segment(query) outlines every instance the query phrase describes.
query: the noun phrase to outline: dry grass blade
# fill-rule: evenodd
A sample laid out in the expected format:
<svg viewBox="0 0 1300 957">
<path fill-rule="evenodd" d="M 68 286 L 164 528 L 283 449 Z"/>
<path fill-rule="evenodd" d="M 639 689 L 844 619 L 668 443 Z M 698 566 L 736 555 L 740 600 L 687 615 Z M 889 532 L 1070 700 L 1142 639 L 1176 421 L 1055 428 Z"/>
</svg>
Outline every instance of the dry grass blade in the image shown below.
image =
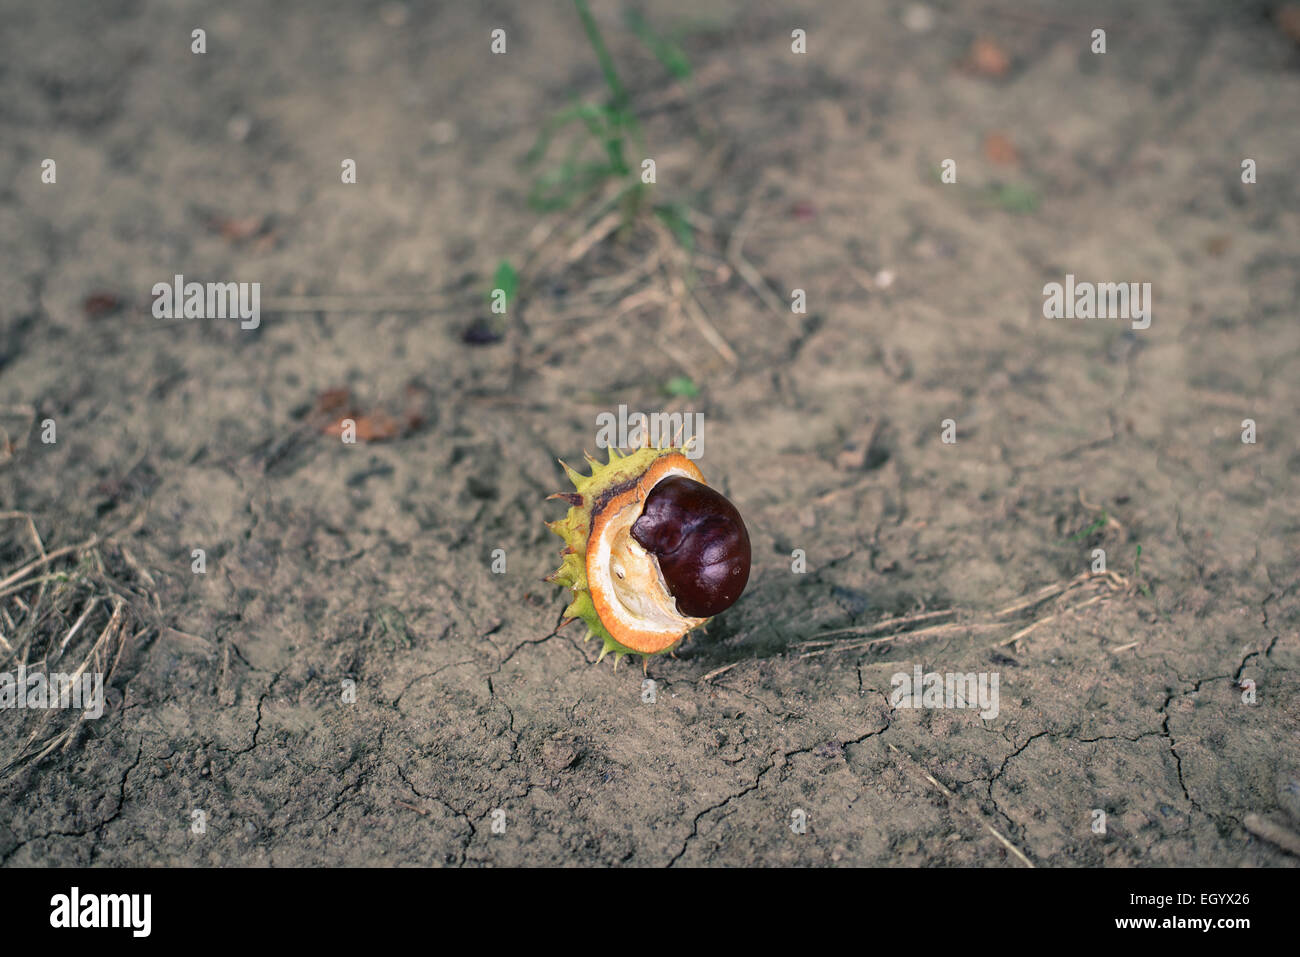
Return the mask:
<svg viewBox="0 0 1300 957">
<path fill-rule="evenodd" d="M 100 540 L 97 536 L 93 536 L 84 542 L 75 545 L 65 546 L 47 554 L 21 567 L 7 577 L 0 581 L 0 589 L 4 589 L 16 582 L 20 581 L 32 572 L 65 555 L 85 550 L 97 544 Z"/>
<path fill-rule="evenodd" d="M 100 600 L 98 596 L 92 596 L 87 603 L 83 612 L 69 631 L 67 635 L 60 644 L 58 654 L 55 660 L 62 656 L 68 645 L 73 639 Z"/>
<path fill-rule="evenodd" d="M 1027 598 L 1016 601 L 995 613 L 995 617 L 1002 618 L 1019 612 L 1034 606 L 1081 585 L 1096 576 L 1090 572 L 1085 572 L 1065 582 L 1060 582 L 1045 586 Z"/>
<path fill-rule="evenodd" d="M 564 258 L 566 263 L 570 265 L 582 259 L 597 245 L 603 241 L 617 229 L 622 221 L 623 217 L 621 212 L 616 210 L 609 213 L 600 219 L 575 242 L 569 247 Z"/>
<path fill-rule="evenodd" d="M 687 316 L 710 344 L 728 364 L 734 367 L 739 364 L 739 358 L 709 318 L 700 303 L 697 295 L 687 293 L 683 301 Z"/>
<path fill-rule="evenodd" d="M 742 249 L 756 215 L 757 204 L 751 202 L 742 215 L 728 242 L 726 250 L 726 260 L 736 272 L 752 289 L 764 305 L 787 322 L 793 321 L 793 315 L 768 285 L 757 268 L 743 256 Z"/>
<path fill-rule="evenodd" d="M 986 630 L 1001 627 L 993 623 L 958 622 L 899 632 L 859 642 L 843 642 L 806 652 L 798 657 L 803 658 L 814 657 L 831 652 L 859 650 L 883 644 L 893 643 L 908 639 L 929 638 L 944 634 Z"/>
<path fill-rule="evenodd" d="M 1033 864 L 1023 852 L 1018 848 L 1003 834 L 989 822 L 982 810 L 970 800 L 961 798 L 941 783 L 922 766 L 898 747 L 891 743 L 887 746 L 905 768 L 924 780 L 944 794 L 950 803 L 980 822 L 1005 848 L 1027 867 L 1034 868 Z"/>
<path fill-rule="evenodd" d="M 707 682 L 737 666 L 740 662 L 736 661 L 710 671 L 700 678 L 700 682 Z"/>
<path fill-rule="evenodd" d="M 1064 607 L 1059 611 L 1040 618 L 1006 638 L 995 643 L 993 647 L 997 648 L 1012 645 L 1034 631 L 1041 626 L 1066 615 L 1098 603 L 1110 597 L 1114 594 L 1128 591 L 1128 581 L 1110 572 L 1085 575 L 1073 580 L 1056 594 L 1061 597 L 1083 585 L 1093 583 L 1103 585 L 1106 590 L 1083 601 Z M 1117 586 L 1116 582 L 1123 582 L 1123 587 Z M 997 615 L 1003 617 L 1005 609 Z M 1038 604 L 1040 600 L 1032 603 Z"/>
<path fill-rule="evenodd" d="M 1075 578 L 1045 586 L 1026 598 L 1020 599 L 993 613 L 990 620 L 953 622 L 912 629 L 912 625 L 957 615 L 956 609 L 919 613 L 901 618 L 886 620 L 865 628 L 853 628 L 827 632 L 797 644 L 805 650 L 798 658 L 809 658 L 832 652 L 857 651 L 901 640 L 911 640 L 955 633 L 996 630 L 1010 626 L 1012 622 L 1004 620 L 1054 598 L 1059 600 L 1087 586 L 1102 587 L 1102 591 L 1082 601 L 1067 605 L 1020 628 L 1009 637 L 996 641 L 992 647 L 999 648 L 1012 645 L 1047 623 L 1120 594 L 1131 592 L 1132 583 L 1122 575 L 1109 572 L 1083 573 Z M 845 636 L 867 640 L 845 641 Z"/>
<path fill-rule="evenodd" d="M 689 268 L 689 256 L 676 243 L 662 223 L 652 219 L 651 224 L 661 253 L 662 269 L 677 310 L 688 318 L 709 344 L 729 366 L 735 367 L 739 362 L 738 356 L 710 319 L 682 277 L 683 271 Z"/>
<path fill-rule="evenodd" d="M 860 628 L 843 629 L 824 633 L 801 643 L 801 645 L 808 646 L 824 643 L 841 636 L 867 636 L 887 630 L 901 630 L 909 625 L 956 615 L 955 608 L 936 611 L 919 613 L 905 617 L 889 619 L 864 629 Z"/>
<path fill-rule="evenodd" d="M 4 512 L 0 519 L 24 521 L 27 527 L 18 538 L 10 531 L 1 553 L 19 566 L 0 579 L 0 618 L 9 634 L 0 637 L 0 650 L 20 671 L 21 679 L 13 684 L 23 702 L 0 727 L 0 784 L 11 774 L 75 743 L 84 721 L 103 715 L 104 694 L 121 667 L 133 631 L 136 638 L 155 627 L 160 615 L 155 574 L 112 537 L 134 529 L 140 516 L 113 534 L 97 535 L 76 544 L 47 550 L 29 514 Z M 71 660 L 56 671 L 57 662 Z"/>
</svg>

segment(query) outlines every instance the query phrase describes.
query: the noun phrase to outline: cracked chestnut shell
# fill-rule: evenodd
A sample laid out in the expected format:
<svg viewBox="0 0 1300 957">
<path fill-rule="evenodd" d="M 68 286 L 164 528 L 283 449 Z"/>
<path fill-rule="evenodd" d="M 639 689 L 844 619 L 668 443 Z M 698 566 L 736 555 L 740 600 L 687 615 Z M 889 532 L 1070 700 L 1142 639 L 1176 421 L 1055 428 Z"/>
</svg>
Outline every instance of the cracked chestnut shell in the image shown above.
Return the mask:
<svg viewBox="0 0 1300 957">
<path fill-rule="evenodd" d="M 644 446 L 626 456 L 610 447 L 608 464 L 587 456 L 593 472 L 587 477 L 561 462 L 576 491 L 555 494 L 571 506 L 564 518 L 547 525 L 566 542 L 561 567 L 548 580 L 569 588 L 574 595 L 563 615 L 565 621 L 580 619 L 587 625 L 587 636 L 602 639 L 601 657 L 613 652 L 615 663 L 626 654 L 650 656 L 670 651 L 690 632 L 736 601 L 748 581 L 751 543 L 738 511 L 726 498 L 709 488 L 698 467 L 678 448 Z"/>
<path fill-rule="evenodd" d="M 750 570 L 751 548 L 746 527 L 737 509 L 727 498 L 708 486 L 683 475 L 672 475 L 658 482 L 646 498 L 642 513 L 632 525 L 632 538 L 655 557 L 680 614 L 695 618 L 710 618 L 734 604 L 746 586 Z"/>
</svg>

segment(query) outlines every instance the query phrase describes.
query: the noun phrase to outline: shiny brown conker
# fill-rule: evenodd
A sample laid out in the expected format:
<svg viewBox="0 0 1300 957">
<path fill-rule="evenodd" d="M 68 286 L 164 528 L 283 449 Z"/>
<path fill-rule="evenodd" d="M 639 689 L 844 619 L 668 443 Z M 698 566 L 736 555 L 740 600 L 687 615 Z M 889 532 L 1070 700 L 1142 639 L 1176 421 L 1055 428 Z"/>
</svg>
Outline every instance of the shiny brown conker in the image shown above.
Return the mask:
<svg viewBox="0 0 1300 957">
<path fill-rule="evenodd" d="M 746 528 L 738 510 L 722 495 L 705 484 L 677 474 L 660 481 L 647 496 L 642 513 L 633 524 L 631 534 L 635 541 L 657 558 L 665 580 L 681 614 L 697 618 L 709 618 L 728 608 L 739 598 L 747 583 L 752 550 Z"/>
</svg>

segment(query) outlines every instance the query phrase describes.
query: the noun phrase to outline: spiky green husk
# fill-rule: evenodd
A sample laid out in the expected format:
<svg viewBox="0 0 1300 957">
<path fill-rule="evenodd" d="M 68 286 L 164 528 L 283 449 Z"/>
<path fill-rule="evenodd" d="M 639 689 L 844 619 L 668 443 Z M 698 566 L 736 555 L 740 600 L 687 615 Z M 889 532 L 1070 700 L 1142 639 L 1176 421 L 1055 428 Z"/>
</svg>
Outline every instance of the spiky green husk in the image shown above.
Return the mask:
<svg viewBox="0 0 1300 957">
<path fill-rule="evenodd" d="M 603 646 L 598 662 L 613 652 L 615 665 L 626 655 L 645 654 L 628 648 L 617 641 L 601 621 L 591 597 L 586 576 L 586 554 L 592 519 L 592 508 L 602 493 L 642 475 L 656 458 L 682 450 L 674 448 L 641 448 L 625 457 L 611 446 L 607 463 L 603 464 L 589 453 L 585 457 L 592 470 L 591 476 L 585 476 L 560 461 L 577 493 L 560 493 L 551 497 L 564 499 L 572 505 L 564 519 L 546 524 L 567 543 L 560 568 L 546 580 L 571 589 L 574 598 L 565 610 L 563 623 L 580 618 L 587 627 L 586 641 L 596 636 L 602 640 Z"/>
</svg>

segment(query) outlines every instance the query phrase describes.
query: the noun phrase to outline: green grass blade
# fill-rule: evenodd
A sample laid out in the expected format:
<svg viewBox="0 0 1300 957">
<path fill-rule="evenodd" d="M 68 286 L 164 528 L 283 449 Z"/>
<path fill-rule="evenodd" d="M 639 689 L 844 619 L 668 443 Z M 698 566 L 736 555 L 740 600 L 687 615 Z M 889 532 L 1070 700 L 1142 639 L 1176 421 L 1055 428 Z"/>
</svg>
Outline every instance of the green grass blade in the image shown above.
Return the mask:
<svg viewBox="0 0 1300 957">
<path fill-rule="evenodd" d="M 611 91 L 614 105 L 620 111 L 625 109 L 628 99 L 626 91 L 618 75 L 612 58 L 592 15 L 586 0 L 574 0 L 575 6 L 582 22 L 588 38 L 595 52 L 605 80 Z"/>
<path fill-rule="evenodd" d="M 684 81 L 690 78 L 692 69 L 684 51 L 674 42 L 656 33 L 640 13 L 630 9 L 624 17 L 629 27 L 659 61 L 676 79 Z"/>
</svg>

